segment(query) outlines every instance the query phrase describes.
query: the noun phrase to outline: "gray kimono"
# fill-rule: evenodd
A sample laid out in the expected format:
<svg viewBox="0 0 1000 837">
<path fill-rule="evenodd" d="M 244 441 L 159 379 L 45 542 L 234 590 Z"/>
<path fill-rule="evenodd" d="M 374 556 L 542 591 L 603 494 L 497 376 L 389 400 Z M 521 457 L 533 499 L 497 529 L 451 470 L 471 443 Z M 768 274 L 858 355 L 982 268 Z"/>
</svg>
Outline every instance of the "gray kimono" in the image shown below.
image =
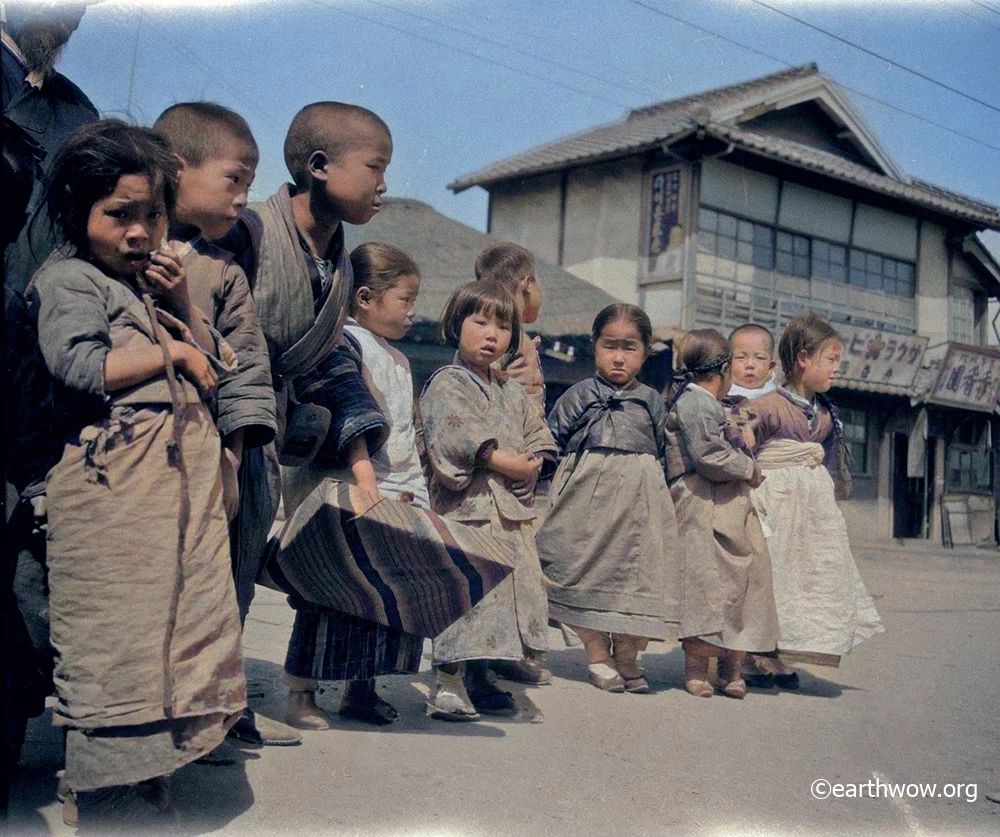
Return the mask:
<svg viewBox="0 0 1000 837">
<path fill-rule="evenodd" d="M 769 557 L 760 522 L 752 505 L 748 481 L 754 473 L 754 459 L 735 449 L 726 437 L 726 417 L 720 401 L 696 383 L 687 385 L 667 417 L 668 451 L 668 475 L 680 530 L 679 571 L 682 580 L 679 618 L 681 638 L 698 637 L 718 647 L 740 651 L 771 651 L 776 647 L 778 631 Z"/>
</svg>

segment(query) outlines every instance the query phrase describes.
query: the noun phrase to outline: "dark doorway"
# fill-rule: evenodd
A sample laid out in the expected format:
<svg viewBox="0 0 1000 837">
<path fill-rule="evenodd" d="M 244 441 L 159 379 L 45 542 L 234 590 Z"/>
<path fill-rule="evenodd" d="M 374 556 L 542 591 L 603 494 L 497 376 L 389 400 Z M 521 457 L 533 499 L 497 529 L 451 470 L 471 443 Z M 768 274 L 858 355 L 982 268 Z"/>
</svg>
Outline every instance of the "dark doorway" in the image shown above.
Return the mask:
<svg viewBox="0 0 1000 837">
<path fill-rule="evenodd" d="M 918 438 L 912 438 L 906 434 L 896 433 L 894 437 L 893 478 L 892 483 L 893 505 L 893 537 L 898 538 L 927 538 L 926 524 L 930 516 L 927 474 L 934 474 L 934 445 Z M 907 475 L 908 448 L 910 443 L 926 445 L 924 476 L 913 478 Z"/>
</svg>

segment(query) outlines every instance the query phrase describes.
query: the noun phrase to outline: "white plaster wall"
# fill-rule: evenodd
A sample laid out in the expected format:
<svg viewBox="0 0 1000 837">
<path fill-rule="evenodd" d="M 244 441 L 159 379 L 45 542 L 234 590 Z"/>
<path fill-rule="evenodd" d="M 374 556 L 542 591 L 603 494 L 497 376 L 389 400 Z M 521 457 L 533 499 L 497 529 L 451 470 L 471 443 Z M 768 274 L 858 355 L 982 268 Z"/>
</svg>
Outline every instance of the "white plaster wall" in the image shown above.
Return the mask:
<svg viewBox="0 0 1000 837">
<path fill-rule="evenodd" d="M 839 242 L 848 243 L 850 238 L 852 203 L 849 199 L 811 189 L 788 181 L 782 185 L 778 226 L 808 235 L 815 236 Z"/>
<path fill-rule="evenodd" d="M 683 281 L 675 281 L 645 286 L 642 290 L 642 306 L 648 315 L 654 328 L 662 326 L 680 327 L 683 319 Z"/>
<path fill-rule="evenodd" d="M 642 209 L 643 201 L 641 162 L 637 157 L 607 164 L 569 171 L 567 178 L 563 253 L 562 264 L 565 269 L 616 297 L 634 303 L 638 302 L 638 277 L 640 253 L 640 234 L 643 227 Z"/>
<path fill-rule="evenodd" d="M 857 246 L 911 261 L 917 257 L 917 221 L 915 217 L 903 215 L 859 202 L 856 206 L 853 243 Z"/>
<path fill-rule="evenodd" d="M 560 192 L 561 174 L 535 177 L 517 183 L 497 185 L 491 191 L 490 233 L 496 237 L 517 243 L 529 249 L 536 257 L 558 264 L 559 219 L 561 196 Z"/>
<path fill-rule="evenodd" d="M 709 158 L 701 162 L 700 204 L 724 210 L 769 224 L 774 224 L 778 205 L 778 179 L 722 160 Z"/>
<path fill-rule="evenodd" d="M 919 252 L 917 262 L 917 330 L 919 334 L 929 337 L 931 346 L 945 342 L 948 338 L 948 258 L 945 229 L 937 224 L 926 222 L 921 224 Z"/>
</svg>

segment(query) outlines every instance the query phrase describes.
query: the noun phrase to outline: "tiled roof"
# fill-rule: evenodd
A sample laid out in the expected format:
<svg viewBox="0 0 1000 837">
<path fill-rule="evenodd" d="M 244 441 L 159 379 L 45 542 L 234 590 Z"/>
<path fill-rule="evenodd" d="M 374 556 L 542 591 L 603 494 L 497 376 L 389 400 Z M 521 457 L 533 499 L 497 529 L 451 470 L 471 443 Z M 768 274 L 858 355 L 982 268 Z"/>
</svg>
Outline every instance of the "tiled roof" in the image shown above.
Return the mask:
<svg viewBox="0 0 1000 837">
<path fill-rule="evenodd" d="M 508 180 L 639 153 L 679 141 L 702 129 L 718 138 L 735 143 L 745 151 L 828 176 L 880 194 L 909 202 L 992 229 L 1000 229 L 1000 211 L 995 206 L 914 178 L 897 179 L 845 158 L 795 141 L 751 131 L 714 119 L 713 115 L 735 107 L 749 107 L 781 88 L 820 74 L 814 63 L 780 73 L 631 111 L 624 120 L 579 133 L 498 162 L 454 181 L 448 187 L 456 192 L 478 185 L 485 186 Z"/>
<path fill-rule="evenodd" d="M 352 248 L 365 241 L 382 241 L 401 248 L 414 258 L 421 270 L 422 280 L 415 313 L 417 320 L 438 321 L 448 297 L 457 288 L 474 279 L 474 264 L 480 250 L 500 240 L 443 215 L 425 203 L 413 199 L 386 198 L 380 213 L 364 226 L 347 228 L 347 244 Z M 537 260 L 538 279 L 543 293 L 543 306 L 538 321 L 527 327 L 530 332 L 554 336 L 589 335 L 594 316 L 606 305 L 620 301 L 556 265 Z"/>
<path fill-rule="evenodd" d="M 570 164 L 576 165 L 657 147 L 666 140 L 685 134 L 694 128 L 700 116 L 707 117 L 711 109 L 729 106 L 743 100 L 766 95 L 771 89 L 786 85 L 789 81 L 818 74 L 815 63 L 779 73 L 631 111 L 624 120 L 584 131 L 566 138 L 540 146 L 457 179 L 448 187 L 456 192 L 478 185 L 486 185 L 513 177 L 561 169 Z"/>
<path fill-rule="evenodd" d="M 731 126 L 712 123 L 704 126 L 707 133 L 732 142 L 747 151 L 787 163 L 877 192 L 886 196 L 896 198 L 994 229 L 1000 229 L 1000 209 L 976 199 L 914 179 L 902 181 L 879 174 L 867 167 L 831 153 L 792 141 Z"/>
</svg>

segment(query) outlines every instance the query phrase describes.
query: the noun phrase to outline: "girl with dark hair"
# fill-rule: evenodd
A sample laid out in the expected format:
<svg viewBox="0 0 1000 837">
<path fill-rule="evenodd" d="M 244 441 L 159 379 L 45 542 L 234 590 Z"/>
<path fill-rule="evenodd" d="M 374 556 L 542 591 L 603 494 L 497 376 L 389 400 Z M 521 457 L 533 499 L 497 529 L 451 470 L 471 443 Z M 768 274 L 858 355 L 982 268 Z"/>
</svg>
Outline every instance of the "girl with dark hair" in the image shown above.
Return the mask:
<svg viewBox="0 0 1000 837">
<path fill-rule="evenodd" d="M 767 512 L 768 526 L 773 531 L 767 540 L 774 569 L 774 586 L 781 633 L 778 652 L 786 660 L 802 659 L 818 664 L 839 665 L 840 657 L 859 643 L 884 630 L 873 601 L 860 576 L 851 551 L 844 518 L 835 501 L 849 492 L 850 473 L 841 424 L 835 407 L 826 396 L 840 369 L 842 346 L 836 329 L 809 311 L 790 322 L 780 340 L 778 353 L 786 381 L 776 391 L 753 401 L 758 420 L 756 431 L 756 456 L 768 478 L 757 492 Z M 778 685 L 790 689 L 798 686 L 798 676 L 782 667 L 779 661 L 757 661 L 759 670 L 775 672 Z"/>
<path fill-rule="evenodd" d="M 215 748 L 245 706 L 246 689 L 240 652 L 240 626 L 231 576 L 227 523 L 222 501 L 219 436 L 203 398 L 236 359 L 189 298 L 184 271 L 174 253 L 158 247 L 166 231 L 174 174 L 164 143 L 154 132 L 109 119 L 80 129 L 64 144 L 53 163 L 48 206 L 73 249 L 45 263 L 28 290 L 37 305 L 39 342 L 48 370 L 67 389 L 103 404 L 103 419 L 77 422 L 48 478 L 48 554 L 52 642 L 58 653 L 56 724 L 66 728 L 66 780 L 78 798 L 81 827 L 174 818 L 167 787 L 172 772 Z"/>
<path fill-rule="evenodd" d="M 664 400 L 655 390 L 635 380 L 651 347 L 651 324 L 646 314 L 635 305 L 613 304 L 600 311 L 593 324 L 596 373 L 573 386 L 556 403 L 547 420 L 562 459 L 550 489 L 552 507 L 538 533 L 537 544 L 548 586 L 549 615 L 576 632 L 585 645 L 590 683 L 609 692 L 647 693 L 650 687 L 636 659 L 650 639 L 667 639 L 668 593 L 674 588 L 667 575 L 677 562 L 666 557 L 677 543 L 677 524 L 663 469 L 666 446 Z"/>
<path fill-rule="evenodd" d="M 731 444 L 726 431 L 726 418 L 722 403 L 731 385 L 730 354 L 727 340 L 714 329 L 689 331 L 678 346 L 681 374 L 670 403 L 666 424 L 668 440 L 667 476 L 676 510 L 680 535 L 679 633 L 685 656 L 686 689 L 695 696 L 711 697 L 715 691 L 742 700 L 747 687 L 739 672 L 745 652 L 774 650 L 777 639 L 777 622 L 767 548 L 760 522 L 752 504 L 750 489 L 760 485 L 761 474 L 752 456 Z M 714 689 L 708 678 L 709 658 L 718 657 L 718 682 Z"/>
<path fill-rule="evenodd" d="M 496 687 L 488 671 L 489 659 L 521 660 L 547 651 L 547 602 L 534 536 L 535 511 L 531 502 L 543 456 L 555 455 L 555 443 L 541 416 L 519 383 L 491 366 L 519 344 L 519 319 L 513 296 L 497 283 L 478 281 L 467 284 L 452 295 L 442 314 L 442 331 L 448 343 L 457 349 L 455 363 L 436 371 L 426 383 L 419 402 L 430 472 L 431 507 L 442 516 L 483 528 L 518 547 L 514 572 L 471 612 L 448 628 L 433 641 L 438 684 L 427 710 L 432 717 L 450 720 L 477 720 L 480 713 L 513 715 L 517 708 L 510 694 Z"/>
</svg>

